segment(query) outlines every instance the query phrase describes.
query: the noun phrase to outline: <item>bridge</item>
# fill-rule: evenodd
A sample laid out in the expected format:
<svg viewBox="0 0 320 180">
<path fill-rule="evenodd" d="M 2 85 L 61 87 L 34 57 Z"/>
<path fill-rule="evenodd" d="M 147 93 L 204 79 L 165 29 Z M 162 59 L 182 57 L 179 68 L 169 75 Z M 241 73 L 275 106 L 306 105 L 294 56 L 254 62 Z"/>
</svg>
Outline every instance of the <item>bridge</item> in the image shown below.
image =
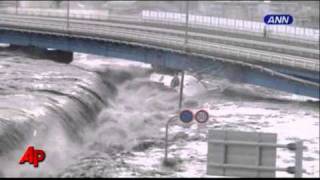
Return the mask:
<svg viewBox="0 0 320 180">
<path fill-rule="evenodd" d="M 50 48 L 68 52 L 80 52 L 114 57 L 147 63 L 157 66 L 162 66 L 179 70 L 185 70 L 200 73 L 207 73 L 214 76 L 226 78 L 232 81 L 257 85 L 301 95 L 319 98 L 319 30 L 299 27 L 267 27 L 260 22 L 246 21 L 238 19 L 228 19 L 220 17 L 214 17 L 182 14 L 176 13 L 145 10 L 135 16 L 116 16 L 109 15 L 108 11 L 89 11 L 74 10 L 69 12 L 52 9 L 23 8 L 17 11 L 13 8 L 1 8 L 0 13 L 0 43 L 27 46 L 33 46 L 41 48 Z"/>
</svg>

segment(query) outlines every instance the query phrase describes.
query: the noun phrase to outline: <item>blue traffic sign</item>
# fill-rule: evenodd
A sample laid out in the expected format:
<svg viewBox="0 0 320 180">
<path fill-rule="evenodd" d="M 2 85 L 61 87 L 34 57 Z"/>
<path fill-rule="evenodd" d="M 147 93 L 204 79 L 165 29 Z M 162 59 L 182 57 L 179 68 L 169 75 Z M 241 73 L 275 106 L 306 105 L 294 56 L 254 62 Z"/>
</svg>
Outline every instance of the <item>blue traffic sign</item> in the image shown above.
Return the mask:
<svg viewBox="0 0 320 180">
<path fill-rule="evenodd" d="M 180 112 L 180 120 L 185 123 L 188 123 L 192 121 L 193 119 L 193 115 L 192 111 L 188 110 L 184 110 Z"/>
</svg>

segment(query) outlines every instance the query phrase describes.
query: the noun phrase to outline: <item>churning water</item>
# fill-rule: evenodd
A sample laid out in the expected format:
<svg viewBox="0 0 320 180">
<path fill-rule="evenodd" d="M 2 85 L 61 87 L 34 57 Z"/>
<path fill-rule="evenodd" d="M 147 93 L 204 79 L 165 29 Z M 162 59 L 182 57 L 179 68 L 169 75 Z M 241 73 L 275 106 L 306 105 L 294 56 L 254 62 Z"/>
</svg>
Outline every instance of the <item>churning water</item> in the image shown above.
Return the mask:
<svg viewBox="0 0 320 180">
<path fill-rule="evenodd" d="M 70 65 L 56 63 L 46 60 L 33 58 L 21 52 L 0 50 L 0 176 L 89 177 L 116 177 L 139 176 L 204 177 L 206 173 L 206 136 L 208 128 L 222 129 L 234 129 L 248 131 L 271 132 L 278 133 L 278 143 L 286 143 L 298 139 L 303 139 L 306 147 L 304 154 L 304 167 L 307 171 L 303 176 L 319 177 L 319 103 L 305 97 L 290 95 L 252 86 L 237 85 L 212 77 L 206 77 L 200 82 L 190 74 L 186 75 L 184 107 L 195 109 L 205 109 L 209 111 L 211 116 L 208 124 L 200 126 L 196 124 L 182 125 L 178 122 L 174 123 L 170 129 L 170 152 L 169 156 L 178 160 L 177 166 L 170 168 L 161 166 L 164 144 L 164 127 L 169 115 L 176 112 L 178 104 L 178 91 L 167 86 L 172 78 L 171 76 L 153 73 L 149 65 L 137 63 L 131 63 L 114 59 L 82 54 L 76 54 L 74 62 Z M 39 164 L 39 168 L 34 168 L 30 164 L 19 165 L 18 161 L 28 145 L 32 145 L 39 149 L 43 149 L 47 155 L 46 160 Z M 294 161 L 290 152 L 278 151 L 277 166 L 285 166 L 293 165 Z M 289 176 L 279 172 L 276 176 Z"/>
</svg>

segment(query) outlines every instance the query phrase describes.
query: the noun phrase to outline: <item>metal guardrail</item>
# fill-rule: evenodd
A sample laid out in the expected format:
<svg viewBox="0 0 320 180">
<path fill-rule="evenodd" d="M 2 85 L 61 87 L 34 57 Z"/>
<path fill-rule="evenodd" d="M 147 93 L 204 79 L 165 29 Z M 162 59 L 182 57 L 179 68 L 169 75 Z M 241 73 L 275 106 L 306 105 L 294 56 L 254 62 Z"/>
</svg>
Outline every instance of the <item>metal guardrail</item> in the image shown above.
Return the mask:
<svg viewBox="0 0 320 180">
<path fill-rule="evenodd" d="M 196 40 L 191 39 L 187 46 L 193 49 L 191 50 L 196 50 L 209 53 L 223 53 L 237 57 L 247 59 L 247 60 L 264 62 L 287 65 L 288 66 L 299 67 L 305 69 L 309 69 L 315 71 L 319 71 L 319 62 L 312 59 L 304 58 L 293 56 L 284 55 L 277 53 L 266 53 L 262 51 L 245 48 L 236 47 L 228 45 L 228 46 L 215 43 Z M 133 30 L 129 28 L 121 27 L 123 28 L 115 28 L 106 26 L 102 27 L 94 26 L 89 27 L 85 25 L 80 25 L 72 22 L 70 27 L 69 32 L 76 31 L 80 32 L 84 30 L 93 34 L 107 35 L 111 35 L 129 38 L 141 41 L 141 40 L 145 40 L 148 42 L 155 42 L 159 44 L 166 45 L 174 45 L 182 47 L 182 43 L 183 39 L 165 32 L 160 34 L 159 32 L 153 32 L 148 30 L 146 34 L 144 30 Z M 60 23 L 49 21 L 38 23 L 36 21 L 28 22 L 25 20 L 20 20 L 16 19 L 12 21 L 8 19 L 0 19 L 3 25 L 4 24 L 8 23 L 12 25 L 19 24 L 20 26 L 24 24 L 28 27 L 32 26 L 35 27 L 55 29 L 63 29 L 64 23 L 58 22 Z M 80 14 L 77 16 L 85 18 L 86 16 Z M 159 34 L 162 37 L 159 41 Z"/>
</svg>

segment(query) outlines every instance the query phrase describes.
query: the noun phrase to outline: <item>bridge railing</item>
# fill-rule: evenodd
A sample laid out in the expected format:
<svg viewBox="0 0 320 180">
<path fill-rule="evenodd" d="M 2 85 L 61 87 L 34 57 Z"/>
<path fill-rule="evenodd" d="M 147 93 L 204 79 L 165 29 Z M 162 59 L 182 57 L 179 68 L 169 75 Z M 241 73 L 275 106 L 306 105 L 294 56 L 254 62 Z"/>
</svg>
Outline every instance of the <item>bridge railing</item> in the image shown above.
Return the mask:
<svg viewBox="0 0 320 180">
<path fill-rule="evenodd" d="M 303 39 L 314 41 L 319 41 L 319 30 L 317 29 L 306 28 L 291 26 L 267 26 L 262 22 L 249 21 L 238 19 L 232 19 L 220 17 L 208 16 L 203 16 L 191 14 L 189 16 L 189 24 L 192 26 L 200 26 L 206 28 L 218 27 L 234 32 L 239 31 L 243 31 L 253 33 L 262 36 L 264 35 L 264 27 L 267 31 L 268 37 L 280 37 Z M 157 11 L 143 10 L 141 15 L 144 20 L 150 20 L 162 22 L 181 23 L 185 23 L 185 14 L 179 13 L 167 12 L 161 11 Z"/>
<path fill-rule="evenodd" d="M 14 8 L 10 7 L 10 8 L 1 9 L 1 12 L 12 14 L 24 15 L 39 16 L 59 17 L 67 17 L 67 10 L 65 9 L 60 9 L 46 8 L 42 9 L 36 8 L 18 8 L 17 10 Z M 103 11 L 99 10 L 80 10 L 76 9 L 78 10 L 70 10 L 69 13 L 69 17 L 72 18 L 77 18 L 94 19 L 107 20 L 109 17 L 109 11 L 107 10 Z"/>
<path fill-rule="evenodd" d="M 319 42 L 319 29 L 315 29 L 291 26 L 265 26 L 265 24 L 261 22 L 249 21 L 238 19 L 233 19 L 220 17 L 208 16 L 203 16 L 191 14 L 189 16 L 189 25 L 196 28 L 213 29 L 239 33 L 239 32 L 252 35 L 260 36 L 264 36 L 264 28 L 267 32 L 267 36 L 272 38 L 287 39 L 293 39 Z M 156 22 L 162 24 L 172 24 L 174 25 L 178 24 L 183 25 L 185 22 L 185 13 L 177 13 L 161 11 L 157 11 L 143 10 L 140 16 L 114 16 L 110 14 L 108 10 L 80 10 L 70 9 L 69 14 L 70 18 L 79 18 L 103 20 L 114 19 L 120 19 L 132 21 L 149 21 Z M 43 16 L 62 17 L 67 17 L 67 9 L 53 9 L 25 8 L 18 8 L 17 10 L 14 8 L 6 8 L 1 10 L 1 12 L 5 12 L 10 14 L 33 15 Z"/>
</svg>

